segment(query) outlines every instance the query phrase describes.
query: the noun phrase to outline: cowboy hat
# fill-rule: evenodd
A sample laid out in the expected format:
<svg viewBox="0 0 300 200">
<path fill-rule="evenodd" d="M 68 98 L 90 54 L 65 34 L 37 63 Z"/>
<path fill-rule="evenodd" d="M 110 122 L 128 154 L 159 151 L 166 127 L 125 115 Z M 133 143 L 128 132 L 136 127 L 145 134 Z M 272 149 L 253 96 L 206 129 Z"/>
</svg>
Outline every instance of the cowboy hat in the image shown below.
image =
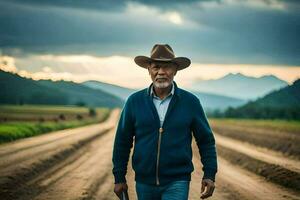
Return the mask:
<svg viewBox="0 0 300 200">
<path fill-rule="evenodd" d="M 177 70 L 181 70 L 188 67 L 191 63 L 190 59 L 189 59 L 185 57 L 175 57 L 175 55 L 171 47 L 167 44 L 155 44 L 152 49 L 150 57 L 144 56 L 136 56 L 134 60 L 137 65 L 139 65 L 139 66 L 147 69 L 150 63 L 154 61 L 165 62 L 169 62 L 176 63 L 177 65 Z"/>
</svg>

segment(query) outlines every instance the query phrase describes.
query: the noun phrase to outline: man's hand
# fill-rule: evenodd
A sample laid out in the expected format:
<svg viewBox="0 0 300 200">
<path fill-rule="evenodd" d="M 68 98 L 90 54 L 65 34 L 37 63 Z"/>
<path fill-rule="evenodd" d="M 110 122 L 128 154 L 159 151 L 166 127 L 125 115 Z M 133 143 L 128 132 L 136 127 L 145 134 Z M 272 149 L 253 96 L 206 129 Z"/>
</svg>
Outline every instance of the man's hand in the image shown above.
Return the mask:
<svg viewBox="0 0 300 200">
<path fill-rule="evenodd" d="M 202 193 L 201 198 L 203 199 L 207 198 L 211 196 L 212 196 L 213 192 L 215 188 L 215 186 L 214 181 L 213 181 L 210 179 L 204 179 L 202 180 L 201 195 Z M 206 190 L 204 189 L 206 188 Z M 205 190 L 205 193 L 204 191 Z"/>
<path fill-rule="evenodd" d="M 117 183 L 119 184 L 115 184 L 114 191 L 115 194 L 120 198 L 121 198 L 122 192 L 123 191 L 128 190 L 128 187 L 126 183 Z"/>
</svg>

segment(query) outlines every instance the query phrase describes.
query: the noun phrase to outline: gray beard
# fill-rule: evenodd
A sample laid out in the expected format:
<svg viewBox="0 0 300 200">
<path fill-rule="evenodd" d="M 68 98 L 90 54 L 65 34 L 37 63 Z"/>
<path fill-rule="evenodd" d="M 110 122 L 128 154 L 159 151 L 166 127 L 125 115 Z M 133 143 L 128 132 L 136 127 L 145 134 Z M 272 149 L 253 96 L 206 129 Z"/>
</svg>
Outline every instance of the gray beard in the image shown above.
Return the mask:
<svg viewBox="0 0 300 200">
<path fill-rule="evenodd" d="M 153 83 L 156 88 L 166 88 L 170 86 L 171 84 L 171 82 L 166 81 L 161 83 L 155 82 Z"/>
</svg>

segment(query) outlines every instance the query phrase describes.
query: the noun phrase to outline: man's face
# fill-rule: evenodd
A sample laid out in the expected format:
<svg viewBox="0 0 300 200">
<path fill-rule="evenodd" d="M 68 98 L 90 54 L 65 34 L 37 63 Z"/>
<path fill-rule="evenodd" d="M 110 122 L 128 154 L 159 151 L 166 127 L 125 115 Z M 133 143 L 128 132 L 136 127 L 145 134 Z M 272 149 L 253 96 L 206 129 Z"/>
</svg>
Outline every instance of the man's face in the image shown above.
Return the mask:
<svg viewBox="0 0 300 200">
<path fill-rule="evenodd" d="M 173 79 L 177 72 L 177 67 L 175 63 L 167 62 L 151 62 L 153 63 L 149 64 L 148 70 L 154 85 L 158 88 L 166 88 L 172 84 Z"/>
</svg>

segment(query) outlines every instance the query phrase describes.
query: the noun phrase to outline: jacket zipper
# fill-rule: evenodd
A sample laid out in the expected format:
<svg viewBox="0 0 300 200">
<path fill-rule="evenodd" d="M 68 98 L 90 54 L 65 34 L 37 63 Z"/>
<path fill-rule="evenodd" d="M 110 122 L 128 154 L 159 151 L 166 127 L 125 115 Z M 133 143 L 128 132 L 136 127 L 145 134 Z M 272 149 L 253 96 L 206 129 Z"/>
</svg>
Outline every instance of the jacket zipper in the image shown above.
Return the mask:
<svg viewBox="0 0 300 200">
<path fill-rule="evenodd" d="M 158 170 L 159 166 L 160 150 L 161 143 L 161 139 L 163 131 L 163 129 L 161 126 L 159 129 L 159 136 L 157 150 L 157 156 L 156 171 L 156 185 L 159 185 L 160 184 L 158 174 L 159 176 L 159 168 Z"/>
<path fill-rule="evenodd" d="M 159 177 L 159 162 L 160 154 L 161 140 L 162 134 L 164 130 L 162 129 L 164 128 L 162 128 L 167 118 L 168 114 L 170 111 L 172 107 L 175 102 L 176 98 L 175 100 L 173 96 L 169 104 L 166 115 L 165 114 L 165 118 L 163 124 L 160 126 L 159 131 L 159 135 L 157 149 L 157 154 L 156 171 L 156 185 L 159 185 L 160 184 Z M 158 114 L 154 105 L 152 101 L 152 107 L 156 112 L 156 116 L 158 117 L 158 121 L 159 119 Z"/>
</svg>

